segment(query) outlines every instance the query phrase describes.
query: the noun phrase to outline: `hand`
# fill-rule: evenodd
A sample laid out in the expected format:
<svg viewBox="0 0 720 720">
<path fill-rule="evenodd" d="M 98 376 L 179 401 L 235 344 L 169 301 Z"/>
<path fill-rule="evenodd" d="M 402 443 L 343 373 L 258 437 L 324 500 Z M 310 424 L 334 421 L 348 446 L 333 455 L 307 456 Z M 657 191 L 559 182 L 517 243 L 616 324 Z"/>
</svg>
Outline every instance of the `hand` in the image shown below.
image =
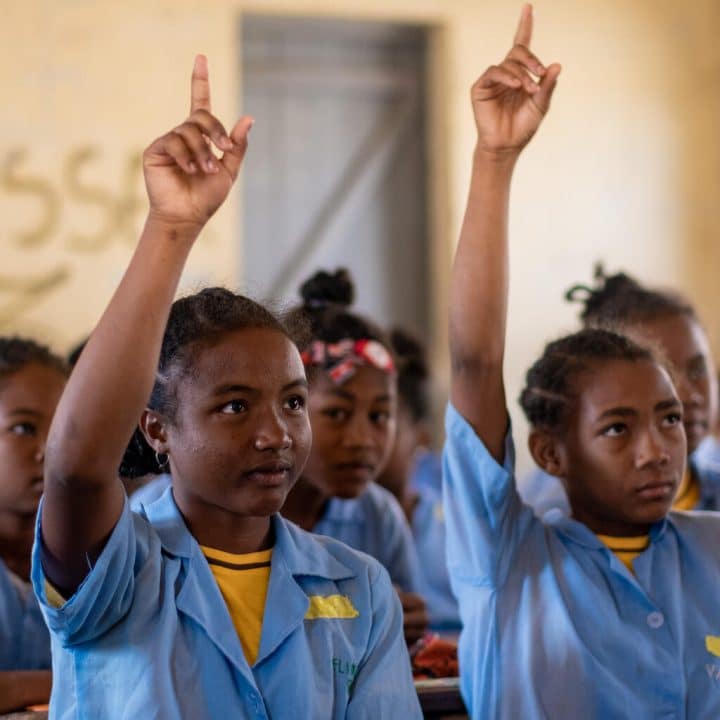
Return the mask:
<svg viewBox="0 0 720 720">
<path fill-rule="evenodd" d="M 403 625 L 406 644 L 411 645 L 421 638 L 424 634 L 428 625 L 428 617 L 425 603 L 422 597 L 414 593 L 404 592 L 398 590 L 398 595 L 400 599 L 403 610 Z"/>
<path fill-rule="evenodd" d="M 253 122 L 252 118 L 241 117 L 228 135 L 222 124 L 210 112 L 210 93 L 207 60 L 202 54 L 195 59 L 191 83 L 191 107 L 188 119 L 173 130 L 154 141 L 146 150 L 143 157 L 143 168 L 150 205 L 150 217 L 168 224 L 196 227 L 198 232 L 225 200 L 237 176 L 247 148 L 247 137 Z M 212 153 L 211 144 L 224 154 L 219 159 Z"/>
<path fill-rule="evenodd" d="M 535 133 L 548 109 L 561 67 L 556 63 L 546 68 L 529 49 L 532 34 L 533 16 L 532 5 L 525 5 L 522 11 L 513 47 L 500 65 L 489 67 L 471 88 L 471 97 L 478 134 L 478 149 L 493 155 L 518 154 Z"/>
</svg>

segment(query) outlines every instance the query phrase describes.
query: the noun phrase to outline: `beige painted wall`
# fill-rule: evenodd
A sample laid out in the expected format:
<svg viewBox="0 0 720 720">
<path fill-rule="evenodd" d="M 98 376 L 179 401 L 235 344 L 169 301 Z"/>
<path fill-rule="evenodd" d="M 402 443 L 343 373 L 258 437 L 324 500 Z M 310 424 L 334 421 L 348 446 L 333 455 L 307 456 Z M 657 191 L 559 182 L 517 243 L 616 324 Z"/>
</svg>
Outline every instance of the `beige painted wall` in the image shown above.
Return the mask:
<svg viewBox="0 0 720 720">
<path fill-rule="evenodd" d="M 434 219 L 436 278 L 436 356 L 443 377 L 446 270 L 462 216 L 474 131 L 467 99 L 469 86 L 478 73 L 506 51 L 520 5 L 499 0 L 295 0 L 147 1 L 27 0 L 3 3 L 4 22 L 0 26 L 0 86 L 4 90 L 0 127 L 0 330 L 39 334 L 63 350 L 91 328 L 121 275 L 143 215 L 144 199 L 137 163 L 138 153 L 154 137 L 182 119 L 187 109 L 188 74 L 195 51 L 210 57 L 215 109 L 228 123 L 240 111 L 239 23 L 243 12 L 326 15 L 419 22 L 433 26 L 432 96 Z M 676 285 L 690 293 L 706 317 L 716 349 L 720 348 L 720 295 L 716 291 L 720 255 L 717 199 L 719 186 L 720 55 L 713 37 L 720 12 L 711 0 L 633 0 L 537 0 L 536 48 L 542 59 L 565 65 L 550 118 L 524 159 L 516 177 L 512 217 L 513 269 L 507 376 L 511 398 L 517 396 L 523 372 L 548 337 L 573 327 L 574 311 L 561 303 L 561 290 L 576 281 L 589 279 L 593 260 L 604 258 L 610 269 L 625 267 L 650 281 Z M 192 258 L 184 280 L 185 288 L 209 282 L 235 283 L 241 260 L 239 192 L 214 220 Z"/>
</svg>

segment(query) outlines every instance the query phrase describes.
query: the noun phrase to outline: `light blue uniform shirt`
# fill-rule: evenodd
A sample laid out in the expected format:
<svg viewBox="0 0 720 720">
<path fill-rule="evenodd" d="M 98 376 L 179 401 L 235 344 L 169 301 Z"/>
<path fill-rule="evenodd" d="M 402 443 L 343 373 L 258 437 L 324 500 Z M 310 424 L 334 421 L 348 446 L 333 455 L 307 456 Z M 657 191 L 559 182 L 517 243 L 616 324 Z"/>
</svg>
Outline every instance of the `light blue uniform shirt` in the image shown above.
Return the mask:
<svg viewBox="0 0 720 720">
<path fill-rule="evenodd" d="M 0 671 L 49 669 L 51 665 L 50 638 L 40 608 L 30 585 L 11 573 L 0 559 Z"/>
<path fill-rule="evenodd" d="M 459 600 L 464 627 L 459 644 L 462 695 L 473 718 L 513 720 L 637 720 L 713 720 L 720 717 L 720 605 L 720 517 L 710 512 L 673 513 L 650 529 L 650 545 L 634 562 L 635 577 L 587 527 L 564 516 L 547 526 L 519 498 L 513 476 L 514 450 L 508 433 L 504 466 L 497 465 L 467 422 L 451 405 L 446 414 L 447 439 L 444 455 L 444 492 L 448 524 L 448 557 L 451 580 Z"/>
<path fill-rule="evenodd" d="M 329 536 L 373 557 L 387 569 L 393 583 L 405 592 L 419 592 L 420 572 L 417 555 L 411 531 L 403 511 L 397 500 L 388 490 L 373 482 L 360 497 L 348 500 L 336 498 L 330 498 L 324 513 L 313 529 L 313 533 Z"/>
<path fill-rule="evenodd" d="M 440 456 L 429 451 L 418 458 L 412 474 L 411 483 L 412 488 L 417 494 L 418 500 L 412 515 L 411 524 L 414 541 L 420 563 L 420 593 L 426 601 L 431 629 L 456 633 L 461 628 L 457 601 L 452 593 L 446 559 L 446 528 L 444 508 L 442 497 L 442 468 Z"/>
<path fill-rule="evenodd" d="M 566 492 L 560 480 L 537 468 L 518 483 L 518 489 L 524 502 L 534 508 L 537 516 L 551 522 L 553 518 L 562 515 L 570 515 L 570 508 Z M 695 509 L 699 510 L 720 511 L 720 444 L 715 438 L 709 437 L 704 440 L 688 458 L 688 463 L 700 486 L 700 499 Z"/>
<path fill-rule="evenodd" d="M 131 511 L 127 502 L 102 554 L 74 596 L 60 609 L 47 605 L 41 561 L 39 520 L 33 562 L 33 582 L 52 634 L 53 672 L 60 681 L 53 683 L 50 717 L 71 720 L 179 720 L 226 720 L 240 718 L 420 718 L 420 713 L 403 636 L 401 606 L 385 572 L 378 563 L 330 539 L 316 537 L 274 515 L 275 542 L 259 651 L 255 664 L 250 668 L 220 591 L 195 539 L 190 535 L 169 490 L 140 514 Z M 313 596 L 345 595 L 358 613 L 357 617 L 305 619 Z"/>
</svg>

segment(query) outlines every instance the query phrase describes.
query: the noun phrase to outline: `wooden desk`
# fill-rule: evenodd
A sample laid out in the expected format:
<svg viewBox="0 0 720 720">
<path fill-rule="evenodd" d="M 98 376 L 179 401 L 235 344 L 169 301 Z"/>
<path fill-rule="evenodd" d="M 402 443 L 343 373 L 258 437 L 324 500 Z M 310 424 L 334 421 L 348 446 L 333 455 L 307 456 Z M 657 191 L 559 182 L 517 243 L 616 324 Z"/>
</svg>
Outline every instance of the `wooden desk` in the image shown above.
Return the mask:
<svg viewBox="0 0 720 720">
<path fill-rule="evenodd" d="M 459 685 L 459 678 L 442 678 L 438 679 L 416 681 L 415 685 L 425 719 L 431 719 L 435 720 L 455 718 L 467 718 L 467 712 L 460 694 Z"/>
</svg>

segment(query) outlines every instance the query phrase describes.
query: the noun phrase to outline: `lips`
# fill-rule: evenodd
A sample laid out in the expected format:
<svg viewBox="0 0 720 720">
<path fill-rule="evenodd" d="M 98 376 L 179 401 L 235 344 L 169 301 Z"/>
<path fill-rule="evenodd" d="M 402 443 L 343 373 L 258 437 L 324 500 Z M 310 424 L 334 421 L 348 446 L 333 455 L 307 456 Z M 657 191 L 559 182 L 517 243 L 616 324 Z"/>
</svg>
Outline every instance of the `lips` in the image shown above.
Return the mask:
<svg viewBox="0 0 720 720">
<path fill-rule="evenodd" d="M 641 487 L 637 490 L 637 494 L 644 500 L 672 500 L 676 489 L 676 484 L 673 482 L 665 482 L 649 483 Z"/>
<path fill-rule="evenodd" d="M 284 485 L 288 483 L 292 468 L 292 464 L 286 461 L 274 461 L 266 463 L 260 464 L 243 473 L 243 479 L 260 484 L 266 487 L 272 487 Z"/>
<path fill-rule="evenodd" d="M 374 463 L 362 460 L 360 461 L 352 461 L 335 464 L 336 470 L 346 476 L 354 477 L 361 481 L 365 481 L 374 476 L 376 467 Z"/>
</svg>

